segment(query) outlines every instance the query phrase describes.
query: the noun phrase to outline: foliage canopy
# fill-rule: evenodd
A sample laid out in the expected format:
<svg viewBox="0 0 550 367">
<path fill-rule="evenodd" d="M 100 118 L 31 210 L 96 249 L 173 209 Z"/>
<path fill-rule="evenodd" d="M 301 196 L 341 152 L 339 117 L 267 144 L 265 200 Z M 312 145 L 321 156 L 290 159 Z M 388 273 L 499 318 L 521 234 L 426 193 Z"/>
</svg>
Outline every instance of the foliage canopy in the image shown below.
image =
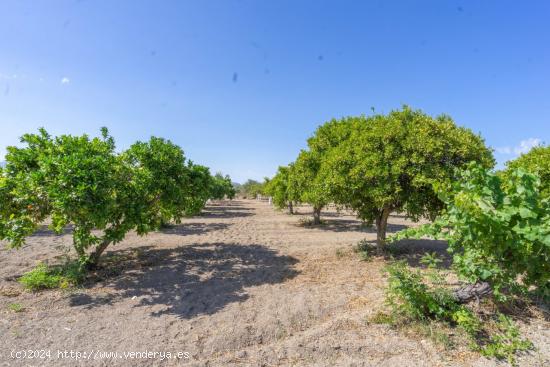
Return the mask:
<svg viewBox="0 0 550 367">
<path fill-rule="evenodd" d="M 450 251 L 454 254 L 453 264 L 459 275 L 470 282 L 487 281 L 492 285 L 497 296 L 502 296 L 501 289 L 506 288 L 524 290 L 531 286 L 548 295 L 550 290 L 550 201 L 541 196 L 539 178 L 520 169 L 509 172 L 508 178 L 504 179 L 473 162 L 462 174 L 461 178 L 453 183 L 436 185 L 441 199 L 446 205 L 446 209 L 433 223 L 399 232 L 393 239 L 429 237 L 448 241 Z"/>
<path fill-rule="evenodd" d="M 550 197 L 550 146 L 538 146 L 533 148 L 528 152 L 522 155 L 516 159 L 508 162 L 507 164 L 507 168 L 503 173 L 508 176 L 510 172 L 520 168 L 526 171 L 530 172 L 539 176 L 541 182 L 540 184 L 541 194 L 546 197 Z"/>
<path fill-rule="evenodd" d="M 216 200 L 221 200 L 227 197 L 228 199 L 232 199 L 236 196 L 236 191 L 232 183 L 231 179 L 228 175 L 224 176 L 220 173 L 216 173 L 212 178 L 210 198 Z"/>
<path fill-rule="evenodd" d="M 275 176 L 266 183 L 265 192 L 273 198 L 273 203 L 278 209 L 288 208 L 291 215 L 293 212 L 293 203 L 300 201 L 300 196 L 294 185 L 294 181 L 291 180 L 293 174 L 294 166 L 295 165 L 291 164 L 288 166 L 280 166 Z"/>
<path fill-rule="evenodd" d="M 466 128 L 458 127 L 449 116 L 441 115 L 434 118 L 418 110 L 413 110 L 406 106 L 385 115 L 378 114 L 368 117 L 363 116 L 345 119 L 337 128 L 335 135 L 346 137 L 335 147 L 327 151 L 321 170 L 322 180 L 329 188 L 329 197 L 336 203 L 350 208 L 357 212 L 359 218 L 369 223 L 376 222 L 378 245 L 384 244 L 388 216 L 392 211 L 403 212 L 414 220 L 424 217 L 433 218 L 443 207 L 443 203 L 439 200 L 432 187 L 435 182 L 451 182 L 456 177 L 456 168 L 465 167 L 469 161 L 476 161 L 485 167 L 492 167 L 494 163 L 492 153 L 485 145 L 483 139 Z"/>
<path fill-rule="evenodd" d="M 107 129 L 103 127 L 101 137 L 91 138 L 86 135 L 79 136 L 63 135 L 54 138 L 41 128 L 38 134 L 26 134 L 21 139 L 23 147 L 9 147 L 5 167 L 0 170 L 0 239 L 7 240 L 12 247 L 20 247 L 24 242 L 47 218 L 51 218 L 51 228 L 60 234 L 67 225 L 72 225 L 74 247 L 82 263 L 97 264 L 99 257 L 108 245 L 121 241 L 130 230 L 135 230 L 140 236 L 156 229 L 168 221 L 179 221 L 185 216 L 195 214 L 203 208 L 211 193 L 209 185 L 212 179 L 207 168 L 187 161 L 181 148 L 167 140 L 153 137 L 147 142 L 138 142 L 122 153 L 116 153 L 114 139 L 109 135 Z"/>
</svg>

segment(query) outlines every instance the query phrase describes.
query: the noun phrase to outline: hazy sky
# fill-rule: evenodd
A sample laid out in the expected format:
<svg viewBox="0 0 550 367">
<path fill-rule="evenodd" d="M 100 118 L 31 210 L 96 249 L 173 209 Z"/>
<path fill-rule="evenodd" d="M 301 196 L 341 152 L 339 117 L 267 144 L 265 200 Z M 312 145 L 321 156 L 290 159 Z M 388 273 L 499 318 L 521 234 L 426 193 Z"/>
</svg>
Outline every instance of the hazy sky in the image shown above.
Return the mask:
<svg viewBox="0 0 550 367">
<path fill-rule="evenodd" d="M 17 144 L 19 136 L 43 126 L 53 134 L 65 133 L 98 135 L 100 126 L 108 126 L 120 149 L 152 135 L 165 137 L 182 146 L 192 160 L 231 175 L 236 181 L 272 175 L 278 166 L 292 161 L 316 127 L 330 118 L 375 111 L 384 113 L 405 103 L 434 115 L 447 112 L 458 123 L 482 134 L 501 163 L 540 142 L 550 142 L 550 2 L 546 1 L 287 1 L 119 1 L 0 1 L 0 161 L 7 145 Z"/>
</svg>

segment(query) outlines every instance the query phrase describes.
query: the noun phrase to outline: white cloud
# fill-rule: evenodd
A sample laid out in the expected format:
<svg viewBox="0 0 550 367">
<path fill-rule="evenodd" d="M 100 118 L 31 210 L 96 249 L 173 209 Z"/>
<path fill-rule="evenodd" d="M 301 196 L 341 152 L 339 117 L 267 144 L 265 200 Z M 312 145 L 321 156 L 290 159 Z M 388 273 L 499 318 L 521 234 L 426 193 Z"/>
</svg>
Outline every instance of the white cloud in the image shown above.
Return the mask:
<svg viewBox="0 0 550 367">
<path fill-rule="evenodd" d="M 66 77 L 63 77 L 61 80 L 61 84 L 68 84 L 70 83 L 70 79 Z"/>
<path fill-rule="evenodd" d="M 530 138 L 526 140 L 522 140 L 518 146 L 514 148 L 514 153 L 517 155 L 523 154 L 528 152 L 529 151 L 534 147 L 538 146 L 542 144 L 542 140 L 537 138 Z"/>
<path fill-rule="evenodd" d="M 542 144 L 542 140 L 538 138 L 528 138 L 528 139 L 520 141 L 519 145 L 512 147 L 508 146 L 500 147 L 495 148 L 496 152 L 501 154 L 518 156 L 525 153 L 529 151 L 534 147 L 538 146 Z"/>
</svg>

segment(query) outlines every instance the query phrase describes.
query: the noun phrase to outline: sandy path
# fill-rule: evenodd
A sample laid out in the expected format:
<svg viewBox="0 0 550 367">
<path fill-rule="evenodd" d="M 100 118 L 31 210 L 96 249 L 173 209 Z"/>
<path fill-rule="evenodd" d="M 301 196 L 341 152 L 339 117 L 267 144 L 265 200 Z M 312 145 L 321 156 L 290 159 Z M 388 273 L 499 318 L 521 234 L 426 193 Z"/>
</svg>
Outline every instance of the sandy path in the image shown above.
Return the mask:
<svg viewBox="0 0 550 367">
<path fill-rule="evenodd" d="M 406 336 L 385 326 L 367 324 L 365 318 L 383 308 L 383 261 L 361 262 L 351 249 L 361 238 L 373 239 L 375 235 L 370 228 L 364 228 L 351 216 L 328 212 L 326 226 L 309 228 L 298 225 L 302 215 L 289 216 L 275 211 L 265 203 L 253 201 L 235 201 L 210 205 L 203 216 L 186 220 L 183 224 L 142 238 L 132 235 L 109 251 L 107 259 L 117 264 L 111 275 L 99 282 L 75 291 L 47 291 L 36 294 L 20 291 L 14 277 L 32 268 L 38 260 L 54 261 L 62 249 L 70 250 L 71 235 L 55 236 L 46 230 L 31 238 L 22 250 L 1 250 L 0 286 L 5 294 L 0 297 L 0 334 L 2 338 L 0 365 L 127 366 L 174 365 L 197 366 L 434 366 L 495 365 L 465 350 L 447 352 L 438 349 L 428 341 Z M 188 352 L 188 359 L 127 359 L 121 352 Z M 51 359 L 15 360 L 10 358 L 10 350 L 43 349 L 52 351 Z M 57 350 L 94 351 L 90 360 L 58 359 Z M 550 334 L 546 323 L 543 329 L 526 330 L 538 345 L 550 343 Z M 524 365 L 542 365 L 550 360 L 539 352 L 523 358 Z M 401 217 L 392 217 L 390 230 L 398 230 L 408 224 Z M 16 313 L 7 310 L 8 303 L 21 302 L 26 308 L 26 312 Z M 120 352 L 115 359 L 98 359 L 97 352 Z"/>
</svg>

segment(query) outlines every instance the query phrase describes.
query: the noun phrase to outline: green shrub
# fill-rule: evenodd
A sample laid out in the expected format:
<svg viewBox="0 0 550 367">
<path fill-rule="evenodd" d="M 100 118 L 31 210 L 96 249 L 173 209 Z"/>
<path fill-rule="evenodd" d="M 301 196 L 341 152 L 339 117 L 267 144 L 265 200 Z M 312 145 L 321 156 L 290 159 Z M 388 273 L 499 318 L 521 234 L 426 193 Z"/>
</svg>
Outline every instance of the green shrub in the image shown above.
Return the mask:
<svg viewBox="0 0 550 367">
<path fill-rule="evenodd" d="M 452 312 L 451 317 L 454 322 L 466 332 L 469 336 L 475 336 L 480 331 L 481 327 L 481 323 L 478 317 L 475 316 L 473 312 L 463 307 L 462 307 Z"/>
<path fill-rule="evenodd" d="M 43 263 L 39 263 L 34 269 L 24 274 L 19 280 L 19 281 L 26 289 L 34 291 L 43 289 L 66 288 L 80 284 L 84 279 L 84 269 L 82 265 L 77 262 L 68 262 L 62 266 L 49 267 Z"/>
<path fill-rule="evenodd" d="M 464 332 L 470 341 L 472 349 L 476 350 L 485 356 L 500 359 L 507 359 L 510 364 L 515 364 L 515 355 L 533 348 L 533 344 L 528 340 L 521 338 L 518 328 L 511 319 L 499 313 L 496 323 L 483 323 L 481 319 L 467 307 L 456 302 L 452 294 L 443 284 L 443 277 L 434 266 L 425 275 L 418 270 L 413 271 L 402 262 L 397 262 L 388 266 L 389 282 L 387 293 L 387 303 L 390 307 L 390 313 L 379 313 L 372 317 L 370 321 L 376 323 L 385 323 L 395 325 L 410 321 L 424 335 L 447 348 L 453 344 L 449 333 L 445 334 L 440 326 L 457 327 Z M 424 259 L 433 264 L 434 257 L 430 255 Z M 425 279 L 432 279 L 431 284 Z"/>
<path fill-rule="evenodd" d="M 506 163 L 506 169 L 501 173 L 505 176 L 510 176 L 516 169 L 522 169 L 531 173 L 538 175 L 541 181 L 541 192 L 544 197 L 550 198 L 550 146 L 538 146 L 533 148 L 528 152 L 513 160 Z"/>
<path fill-rule="evenodd" d="M 368 241 L 364 239 L 364 240 L 359 241 L 357 245 L 354 249 L 354 250 L 359 256 L 362 261 L 370 261 L 375 254 L 376 250 L 372 245 L 370 245 Z"/>
<path fill-rule="evenodd" d="M 392 312 L 416 321 L 425 321 L 430 320 L 443 321 L 458 326 L 473 337 L 479 332 L 481 323 L 474 313 L 465 306 L 458 303 L 450 290 L 443 286 L 444 276 L 435 268 L 423 275 L 419 270 L 413 271 L 402 262 L 398 262 L 386 267 L 389 274 L 389 285 L 387 291 L 387 302 L 391 308 Z M 426 282 L 425 277 L 431 281 L 431 285 Z"/>
<path fill-rule="evenodd" d="M 433 269 L 437 269 L 439 265 L 442 261 L 439 257 L 436 252 L 431 252 L 433 253 L 427 253 L 420 258 L 420 263 L 421 263 L 427 266 L 428 268 Z"/>
<path fill-rule="evenodd" d="M 387 302 L 393 310 L 414 320 L 424 320 L 428 319 L 443 320 L 452 320 L 453 313 L 463 309 L 454 299 L 450 291 L 442 287 L 434 287 L 430 288 L 423 280 L 423 275 L 418 271 L 413 271 L 406 266 L 404 262 L 397 262 L 387 267 L 387 271 L 389 274 L 389 283 L 387 291 Z"/>
<path fill-rule="evenodd" d="M 501 300 L 506 297 L 504 290 L 526 291 L 530 287 L 534 287 L 542 294 L 550 294 L 550 201 L 541 194 L 540 179 L 536 176 L 521 170 L 509 171 L 503 179 L 473 162 L 466 171 L 462 172 L 462 178 L 451 185 L 443 185 L 437 190 L 441 199 L 446 205 L 445 212 L 432 223 L 400 232 L 390 240 L 427 237 L 448 240 L 449 250 L 453 255 L 453 266 L 461 278 L 471 283 L 486 281 L 490 283 L 496 296 Z"/>
<path fill-rule="evenodd" d="M 504 315 L 499 314 L 497 324 L 497 332 L 490 337 L 490 342 L 482 347 L 480 348 L 480 352 L 487 357 L 493 357 L 499 359 L 506 359 L 511 364 L 515 365 L 516 363 L 515 357 L 518 353 L 527 351 L 533 349 L 533 344 L 529 340 L 521 338 L 519 330 L 512 320 Z"/>
</svg>

